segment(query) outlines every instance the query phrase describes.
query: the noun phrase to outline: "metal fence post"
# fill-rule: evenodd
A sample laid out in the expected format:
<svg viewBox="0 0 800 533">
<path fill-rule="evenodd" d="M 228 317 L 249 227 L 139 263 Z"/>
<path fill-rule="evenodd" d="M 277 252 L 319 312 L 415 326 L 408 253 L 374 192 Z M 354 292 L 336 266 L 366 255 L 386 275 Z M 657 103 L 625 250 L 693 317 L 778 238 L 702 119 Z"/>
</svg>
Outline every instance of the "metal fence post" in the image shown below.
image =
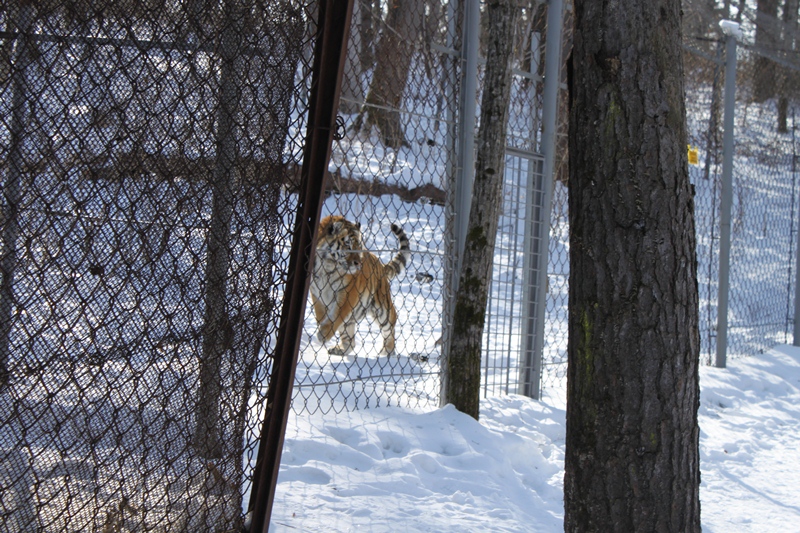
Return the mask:
<svg viewBox="0 0 800 533">
<path fill-rule="evenodd" d="M 280 324 L 275 347 L 275 359 L 270 379 L 266 407 L 249 505 L 250 523 L 246 529 L 251 532 L 267 533 L 272 509 L 286 427 L 291 401 L 310 278 L 314 255 L 313 243 L 321 213 L 326 172 L 330 158 L 347 46 L 347 40 L 352 14 L 353 0 L 327 0 L 319 4 L 319 27 L 315 46 L 306 138 L 304 150 L 300 189 L 288 270 L 291 274 L 287 280 Z"/>
<path fill-rule="evenodd" d="M 0 257 L 0 391 L 10 382 L 9 362 L 11 349 L 12 314 L 14 295 L 14 277 L 17 260 L 17 242 L 19 229 L 18 208 L 21 197 L 21 176 L 24 165 L 24 135 L 28 117 L 28 103 L 26 69 L 32 61 L 34 53 L 29 34 L 33 20 L 33 5 L 24 1 L 18 10 L 16 24 L 17 40 L 15 48 L 12 81 L 13 90 L 8 161 L 8 175 L 2 191 L 2 202 L 0 214 L 5 222 L 2 237 L 2 253 Z"/>
<path fill-rule="evenodd" d="M 563 0 L 549 0 L 547 18 L 547 38 L 545 48 L 545 69 L 543 93 L 542 136 L 541 150 L 544 158 L 541 186 L 542 195 L 539 210 L 532 207 L 533 188 L 529 186 L 528 219 L 526 226 L 526 239 L 530 268 L 526 268 L 526 294 L 523 303 L 523 348 L 521 356 L 519 393 L 538 400 L 541 394 L 540 385 L 544 343 L 544 319 L 546 312 L 549 254 L 550 218 L 551 213 L 555 162 L 555 149 L 557 108 L 561 71 L 561 48 L 563 16 Z"/>
<path fill-rule="evenodd" d="M 463 252 L 471 205 L 475 158 L 476 97 L 477 93 L 480 20 L 480 8 L 478 0 L 464 0 L 464 24 L 461 43 L 463 68 L 459 109 L 459 119 L 456 135 L 457 157 L 455 173 L 455 190 L 453 235 L 455 239 L 456 258 L 449 280 L 450 292 L 445 304 L 444 317 L 453 317 L 455 297 L 458 286 Z M 447 354 L 449 350 L 451 324 L 443 324 L 442 355 Z M 446 362 L 443 357 L 445 367 L 442 372 L 440 398 L 440 404 L 444 406 L 448 401 L 445 394 L 447 377 Z"/>
<path fill-rule="evenodd" d="M 800 287 L 800 229 L 796 233 L 797 242 L 795 244 L 796 261 L 795 268 L 795 283 L 794 306 L 793 335 L 793 346 L 800 346 L 800 298 L 798 298 L 798 287 Z M 796 180 L 798 155 L 796 152 L 796 141 L 795 137 L 797 124 L 794 113 L 792 111 L 792 143 L 793 147 L 792 158 L 792 172 Z M 798 224 L 800 224 L 800 217 L 798 217 Z"/>
<path fill-rule="evenodd" d="M 456 203 L 456 221 L 458 258 L 456 271 L 454 277 L 456 286 L 460 275 L 460 271 L 472 197 L 472 187 L 474 176 L 476 105 L 478 66 L 478 57 L 480 10 L 478 0 L 465 0 L 465 31 L 463 40 L 464 60 L 464 66 L 462 100 L 459 137 L 459 168 Z"/>
<path fill-rule="evenodd" d="M 730 261 L 732 192 L 733 174 L 734 124 L 736 77 L 736 56 L 737 38 L 741 37 L 739 25 L 733 21 L 723 20 L 720 25 L 726 38 L 724 117 L 722 184 L 720 211 L 720 256 L 718 298 L 717 338 L 715 366 L 723 369 L 726 364 Z"/>
</svg>

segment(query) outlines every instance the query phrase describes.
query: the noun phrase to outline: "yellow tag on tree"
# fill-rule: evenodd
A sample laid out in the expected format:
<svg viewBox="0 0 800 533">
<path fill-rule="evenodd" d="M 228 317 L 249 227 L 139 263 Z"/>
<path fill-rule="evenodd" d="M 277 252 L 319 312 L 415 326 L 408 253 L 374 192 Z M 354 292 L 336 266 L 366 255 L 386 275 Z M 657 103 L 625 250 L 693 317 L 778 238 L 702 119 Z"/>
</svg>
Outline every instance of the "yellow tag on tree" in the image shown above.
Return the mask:
<svg viewBox="0 0 800 533">
<path fill-rule="evenodd" d="M 699 149 L 688 144 L 688 160 L 689 164 L 694 165 L 699 165 Z"/>
</svg>

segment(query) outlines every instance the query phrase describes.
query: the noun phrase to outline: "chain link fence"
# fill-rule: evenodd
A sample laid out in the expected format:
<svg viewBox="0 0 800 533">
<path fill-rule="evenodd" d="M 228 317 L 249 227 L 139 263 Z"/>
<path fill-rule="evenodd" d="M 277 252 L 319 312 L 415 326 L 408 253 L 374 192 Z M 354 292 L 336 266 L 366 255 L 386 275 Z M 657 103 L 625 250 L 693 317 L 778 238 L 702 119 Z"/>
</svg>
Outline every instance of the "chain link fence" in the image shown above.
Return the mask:
<svg viewBox="0 0 800 533">
<path fill-rule="evenodd" d="M 718 312 L 721 184 L 723 156 L 723 115 L 725 44 L 717 22 L 726 16 L 740 23 L 743 37 L 738 39 L 734 128 L 729 307 L 727 318 L 727 353 L 733 357 L 762 353 L 778 343 L 791 342 L 794 317 L 796 250 L 798 219 L 798 141 L 795 118 L 799 75 L 797 14 L 785 9 L 784 16 L 756 11 L 752 5 L 726 13 L 709 13 L 697 2 L 689 2 L 684 33 L 688 128 L 690 148 L 690 175 L 696 191 L 695 204 L 698 247 L 698 283 L 700 294 L 701 335 L 703 359 L 709 365 L 716 350 Z"/>
<path fill-rule="evenodd" d="M 684 62 L 690 178 L 696 190 L 695 202 L 700 308 L 701 354 L 704 364 L 713 363 L 717 337 L 720 258 L 720 212 L 723 151 L 723 117 L 725 42 L 718 22 L 725 17 L 740 22 L 743 32 L 737 53 L 733 190 L 731 233 L 729 310 L 727 330 L 728 352 L 732 357 L 756 355 L 779 343 L 793 342 L 792 328 L 795 318 L 795 287 L 797 271 L 797 239 L 800 193 L 800 139 L 797 124 L 800 68 L 797 14 L 788 9 L 770 14 L 759 13 L 752 4 L 740 3 L 741 15 L 731 2 L 727 13 L 698 1 L 684 1 Z M 551 222 L 549 279 L 547 309 L 547 330 L 542 372 L 542 396 L 554 396 L 562 401 L 566 372 L 569 231 L 566 183 L 557 169 Z M 565 56 L 571 42 L 570 25 L 566 22 L 564 36 Z M 565 145 L 558 149 L 559 157 L 568 157 Z M 565 132 L 567 127 L 562 120 L 559 127 Z M 559 109 L 560 116 L 566 116 L 566 109 Z"/>
<path fill-rule="evenodd" d="M 357 291 L 367 305 L 358 307 L 348 321 L 352 336 L 344 325 L 327 344 L 319 339 L 320 326 L 311 305 L 307 307 L 304 336 L 301 343 L 293 405 L 295 413 L 335 412 L 375 406 L 436 407 L 439 401 L 443 298 L 448 288 L 446 275 L 451 255 L 447 218 L 452 178 L 460 66 L 455 48 L 458 11 L 452 6 L 435 1 L 413 0 L 383 3 L 370 0 L 355 0 L 339 109 L 344 135 L 334 143 L 322 216 L 337 215 L 359 225 L 363 247 L 386 265 L 399 251 L 400 241 L 391 229 L 393 223 L 401 227 L 409 240 L 410 258 L 401 274 L 391 279 L 388 300 L 374 297 L 374 289 L 362 285 Z M 391 306 L 396 310 L 395 353 L 384 353 L 381 324 L 388 319 L 380 314 Z M 318 284 L 334 288 L 342 272 L 321 275 Z M 342 355 L 337 346 L 345 337 L 354 336 L 353 349 Z M 345 314 L 343 305 L 328 303 L 327 314 Z M 377 317 L 369 312 L 375 303 Z M 371 272 L 376 280 L 382 274 Z"/>
<path fill-rule="evenodd" d="M 569 278 L 569 222 L 567 185 L 569 169 L 568 129 L 569 119 L 567 76 L 567 59 L 571 53 L 573 36 L 574 11 L 574 2 L 568 0 L 565 4 L 563 28 L 561 38 L 562 57 L 559 91 L 557 102 L 557 114 L 556 139 L 552 205 L 550 219 L 550 238 L 548 246 L 548 271 L 546 293 L 545 336 L 542 350 L 541 398 L 550 397 L 566 402 L 565 389 L 567 354 Z"/>
<path fill-rule="evenodd" d="M 392 222 L 402 226 L 410 241 L 411 261 L 403 273 L 391 281 L 391 299 L 397 311 L 396 354 L 381 353 L 382 339 L 380 320 L 366 314 L 354 327 L 354 350 L 341 356 L 337 341 L 342 339 L 346 327 L 324 344 L 319 338 L 320 326 L 310 305 L 307 310 L 293 405 L 295 413 L 340 411 L 376 406 L 434 407 L 439 403 L 442 343 L 448 323 L 448 301 L 453 292 L 452 274 L 457 256 L 457 197 L 464 138 L 458 129 L 478 126 L 465 126 L 463 84 L 466 68 L 462 43 L 464 12 L 458 3 L 417 0 L 384 4 L 368 0 L 355 2 L 339 111 L 346 134 L 333 147 L 327 198 L 323 206 L 323 216 L 338 215 L 360 225 L 364 247 L 386 264 L 397 254 L 399 242 L 390 230 Z M 520 379 L 520 352 L 525 339 L 523 308 L 531 250 L 526 250 L 525 226 L 542 194 L 541 122 L 547 4 L 534 1 L 520 6 L 519 24 L 515 32 L 514 85 L 510 116 L 505 190 L 483 351 L 483 395 L 516 393 Z M 554 263 L 560 301 L 553 304 L 565 312 L 566 248 L 561 241 Z M 548 320 L 548 347 L 554 361 L 561 361 L 566 353 L 549 341 L 549 331 L 567 332 L 559 320 Z M 479 63 L 474 112 L 477 120 L 483 69 Z M 481 23 L 474 37 L 482 48 L 486 29 Z M 565 214 L 564 187 L 557 196 L 557 208 Z"/>
<path fill-rule="evenodd" d="M 545 298 L 544 315 L 544 337 L 540 353 L 531 356 L 541 358 L 540 368 L 533 369 L 539 382 L 538 395 L 559 394 L 566 371 L 567 312 L 569 263 L 568 251 L 567 172 L 567 140 L 566 57 L 571 49 L 572 29 L 572 3 L 567 2 L 563 12 L 563 30 L 559 36 L 561 49 L 561 78 L 558 91 L 556 158 L 552 183 L 543 173 L 542 123 L 543 119 L 543 81 L 548 30 L 547 24 L 549 4 L 533 2 L 521 17 L 516 37 L 519 54 L 516 60 L 510 113 L 503 207 L 500 220 L 484 347 L 484 378 L 482 391 L 485 396 L 524 392 L 521 370 L 526 370 L 525 353 L 533 348 L 536 332 L 525 325 L 531 315 L 525 304 L 536 282 L 530 278 L 531 269 L 536 269 L 535 256 L 540 250 L 548 252 L 546 287 L 538 294 Z M 525 226 L 537 218 L 546 186 L 553 186 L 548 243 L 541 243 Z"/>
<path fill-rule="evenodd" d="M 0 229 L 0 532 L 236 531 L 240 530 L 272 359 L 270 338 L 274 340 L 287 265 L 287 250 L 296 200 L 291 193 L 301 152 L 307 85 L 315 28 L 313 4 L 291 0 L 89 2 L 65 0 L 0 1 L 0 185 L 3 190 Z"/>
<path fill-rule="evenodd" d="M 502 205 L 499 218 L 491 285 L 488 299 L 482 353 L 482 396 L 518 393 L 526 332 L 527 304 L 532 238 L 528 221 L 534 214 L 536 202 L 541 200 L 542 178 L 542 160 L 538 136 L 542 121 L 541 109 L 546 5 L 532 3 L 518 14 L 512 68 L 512 84 L 507 133 Z M 485 65 L 480 64 L 479 93 L 485 89 L 483 77 Z M 481 27 L 483 36 L 488 28 Z"/>
<path fill-rule="evenodd" d="M 315 31 L 316 4 L 297 0 L 146 1 L 105 5 L 69 0 L 36 2 L 0 0 L 0 148 L 2 197 L 0 259 L 0 531 L 233 531 L 240 528 L 256 459 L 291 243 Z M 434 0 L 355 1 L 342 88 L 340 138 L 334 143 L 323 212 L 360 224 L 359 241 L 385 265 L 400 255 L 404 240 L 391 228 L 394 223 L 407 235 L 411 261 L 389 283 L 388 297 L 396 313 L 395 350 L 382 354 L 388 312 L 367 313 L 376 296 L 364 287 L 360 317 L 325 343 L 313 306 L 307 305 L 292 406 L 299 415 L 390 405 L 414 408 L 437 407 L 456 253 L 456 194 L 464 146 L 464 113 L 463 6 Z M 752 354 L 789 339 L 793 322 L 798 200 L 796 126 L 796 20 L 783 20 L 777 33 L 794 37 L 778 42 L 759 39 L 759 13 L 743 10 L 737 91 L 729 348 L 733 355 Z M 535 238 L 526 232 L 543 193 L 542 90 L 547 4 L 520 5 L 502 211 L 485 338 L 482 394 L 517 393 L 526 335 L 524 307 Z M 689 2 L 684 46 L 690 152 L 698 155 L 689 172 L 695 188 L 703 351 L 707 358 L 715 351 L 722 144 L 723 53 L 716 18 Z M 559 99 L 558 155 L 553 191 L 541 384 L 544 395 L 560 393 L 566 369 L 568 250 L 566 167 L 566 102 Z M 572 37 L 568 5 L 561 42 L 566 57 Z M 352 350 L 336 350 L 343 333 L 354 339 Z M 758 81 L 774 79 L 773 94 Z"/>
<path fill-rule="evenodd" d="M 568 192 L 566 183 L 559 180 L 554 183 L 554 190 L 549 248 L 549 261 L 546 309 L 546 332 L 542 357 L 541 397 L 555 398 L 562 402 L 566 401 L 567 350 L 568 330 L 569 270 L 569 235 Z"/>
<path fill-rule="evenodd" d="M 697 153 L 697 158 L 692 157 L 689 167 L 690 177 L 695 187 L 695 219 L 698 263 L 697 270 L 700 307 L 701 352 L 705 363 L 709 365 L 716 348 L 715 342 L 717 317 L 716 308 L 719 282 L 719 220 L 721 185 L 722 145 L 722 104 L 724 80 L 724 43 L 720 37 L 714 40 L 693 38 L 686 34 L 684 41 L 684 63 L 688 138 L 690 155 Z"/>
</svg>

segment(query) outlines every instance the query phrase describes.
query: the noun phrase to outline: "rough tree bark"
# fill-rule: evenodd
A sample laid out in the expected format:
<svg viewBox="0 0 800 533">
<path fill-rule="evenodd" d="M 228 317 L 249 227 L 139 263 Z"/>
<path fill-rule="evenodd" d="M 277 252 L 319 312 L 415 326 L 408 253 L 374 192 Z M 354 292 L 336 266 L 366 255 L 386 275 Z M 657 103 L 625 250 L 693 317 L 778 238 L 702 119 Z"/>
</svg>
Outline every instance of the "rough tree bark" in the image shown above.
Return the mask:
<svg viewBox="0 0 800 533">
<path fill-rule="evenodd" d="M 697 423 L 699 338 L 693 194 L 687 168 L 680 11 L 680 0 L 620 0 L 614 3 L 575 0 L 576 25 L 569 80 L 571 110 L 569 204 L 571 238 L 570 249 L 567 435 L 565 465 L 565 532 L 700 532 L 698 427 Z"/>
<path fill-rule="evenodd" d="M 482 98 L 472 202 L 453 319 L 453 331 L 447 360 L 446 401 L 453 404 L 458 410 L 477 418 L 479 414 L 481 348 L 489 286 L 491 282 L 491 269 L 501 204 L 505 155 L 506 133 L 511 84 L 511 65 L 514 31 L 518 9 L 512 0 L 495 0 L 487 3 L 486 12 L 489 22 L 487 61 Z"/>
<path fill-rule="evenodd" d="M 375 125 L 379 130 L 383 144 L 394 149 L 408 145 L 403 131 L 399 112 L 408 77 L 411 61 L 422 27 L 424 11 L 424 3 L 420 0 L 393 0 L 390 4 L 388 13 L 385 19 L 376 55 L 377 62 L 366 100 L 366 105 L 363 111 L 367 116 L 366 126 Z M 357 124 L 360 128 L 361 117 Z"/>
</svg>

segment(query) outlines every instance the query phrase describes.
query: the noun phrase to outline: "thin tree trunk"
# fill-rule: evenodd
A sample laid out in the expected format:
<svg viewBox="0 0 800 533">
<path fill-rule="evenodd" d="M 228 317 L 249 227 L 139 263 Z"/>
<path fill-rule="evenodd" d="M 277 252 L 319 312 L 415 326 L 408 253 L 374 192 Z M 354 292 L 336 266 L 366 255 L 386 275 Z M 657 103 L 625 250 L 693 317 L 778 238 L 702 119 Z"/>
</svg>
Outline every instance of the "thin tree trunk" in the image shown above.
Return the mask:
<svg viewBox="0 0 800 533">
<path fill-rule="evenodd" d="M 480 373 L 481 349 L 485 313 L 491 281 L 491 269 L 502 198 L 506 135 L 511 84 L 511 62 L 513 50 L 513 36 L 518 9 L 512 0 L 495 0 L 486 6 L 489 26 L 487 65 L 482 98 L 473 195 L 459 285 L 456 296 L 452 339 L 447 360 L 446 400 L 459 410 L 477 419 L 479 415 Z"/>
<path fill-rule="evenodd" d="M 779 78 L 779 88 L 778 117 L 777 131 L 781 133 L 788 133 L 788 107 L 790 95 L 793 87 L 797 80 L 796 72 L 782 66 Z M 797 30 L 798 6 L 798 0 L 785 0 L 783 11 L 783 24 L 784 22 L 782 45 L 783 50 L 788 54 L 792 54 L 795 49 L 796 44 L 794 36 Z"/>
<path fill-rule="evenodd" d="M 358 24 L 358 32 L 360 36 L 360 41 L 359 58 L 362 72 L 370 70 L 374 66 L 375 60 L 375 43 L 377 36 L 377 23 L 380 19 L 380 0 L 357 0 L 354 4 L 354 9 L 356 3 L 360 4 L 360 14 Z M 356 31 L 351 26 L 351 32 Z"/>
<path fill-rule="evenodd" d="M 565 532 L 700 532 L 698 423 L 699 388 L 698 377 L 699 342 L 693 197 L 687 168 L 684 97 L 679 0 L 622 0 L 612 4 L 578 0 L 569 86 L 571 103 L 569 207 L 570 221 L 570 276 L 567 427 L 565 467 Z"/>
</svg>

